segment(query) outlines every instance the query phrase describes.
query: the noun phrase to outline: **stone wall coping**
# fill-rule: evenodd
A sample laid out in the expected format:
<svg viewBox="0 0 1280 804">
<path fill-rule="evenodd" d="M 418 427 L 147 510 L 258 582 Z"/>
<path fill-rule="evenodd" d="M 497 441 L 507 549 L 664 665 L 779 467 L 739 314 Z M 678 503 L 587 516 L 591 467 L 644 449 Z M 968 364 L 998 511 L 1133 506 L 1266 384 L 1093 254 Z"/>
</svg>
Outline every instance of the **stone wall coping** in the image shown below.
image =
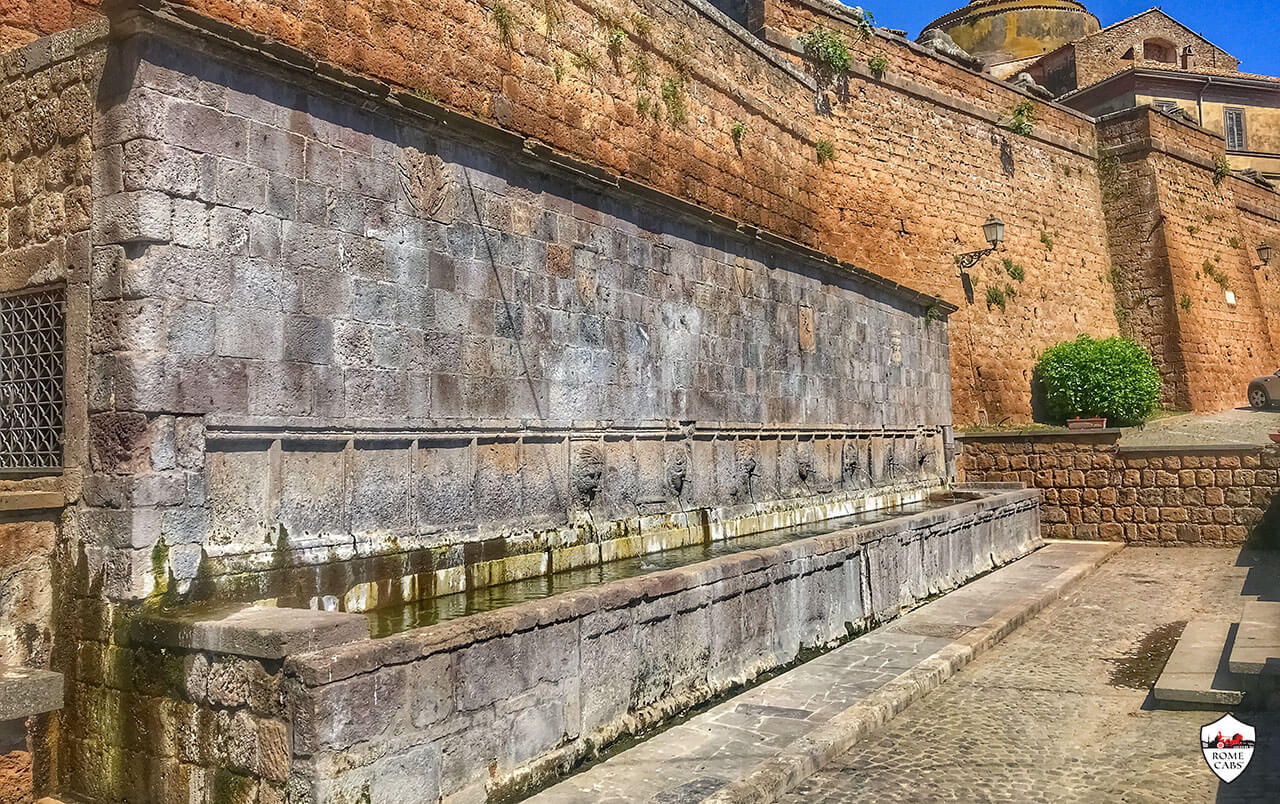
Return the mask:
<svg viewBox="0 0 1280 804">
<path fill-rule="evenodd" d="M 952 110 L 998 126 L 1001 116 L 967 100 L 942 93 L 908 78 L 904 78 L 892 73 L 874 77 L 869 68 L 853 62 L 850 66 L 850 74 L 888 87 L 938 106 Z M 1066 151 L 1092 159 L 1095 155 L 1092 148 L 1070 141 L 1063 137 L 1034 129 L 1027 137 Z M 765 27 L 762 33 L 766 41 L 781 49 L 802 57 L 803 52 L 796 38 Z M 1016 93 L 1020 93 L 1041 103 L 1047 102 L 1008 84 L 996 81 Z M 1085 121 L 1094 122 L 1087 115 Z"/>
<path fill-rule="evenodd" d="M 1264 445 L 1243 443 L 1185 443 L 1183 444 L 1161 444 L 1157 445 L 1121 444 L 1117 446 L 1116 452 L 1120 454 L 1208 454 L 1226 452 L 1259 452 L 1266 448 Z"/>
<path fill-rule="evenodd" d="M 61 709 L 63 705 L 63 674 L 53 671 L 33 668 L 0 666 L 0 722 L 14 720 Z"/>
<path fill-rule="evenodd" d="M 1093 123 L 1095 118 L 1079 110 L 1053 100 L 1048 100 L 990 74 L 978 71 L 908 38 L 904 33 L 881 27 L 873 27 L 873 32 L 876 36 L 904 47 L 915 53 L 941 62 L 955 69 L 962 70 L 1010 92 L 1021 95 L 1086 122 Z M 808 9 L 855 25 L 862 21 L 852 13 L 852 7 L 823 0 L 790 0 L 795 3 Z M 853 68 L 863 77 L 871 76 L 869 71 L 854 63 Z"/>
<path fill-rule="evenodd" d="M 369 620 L 363 615 L 305 609 L 234 605 L 213 605 L 142 613 L 132 624 L 131 639 L 157 645 L 276 660 L 298 653 L 321 650 L 369 638 Z"/>
<path fill-rule="evenodd" d="M 239 51 L 247 57 L 268 61 L 305 76 L 305 80 L 325 83 L 342 93 L 355 94 L 390 108 L 453 129 L 459 136 L 479 138 L 498 148 L 514 151 L 513 157 L 540 170 L 552 170 L 595 189 L 627 194 L 697 223 L 717 228 L 740 241 L 761 243 L 809 261 L 831 273 L 847 275 L 902 300 L 938 310 L 944 316 L 960 309 L 950 302 L 896 282 L 791 239 L 738 220 L 556 150 L 536 138 L 527 137 L 455 111 L 410 92 L 318 60 L 300 50 L 258 34 L 207 17 L 164 0 L 140 0 L 124 8 L 109 7 L 113 36 L 122 38 L 146 32 L 163 37 L 169 31 L 198 35 L 199 39 Z"/>
<path fill-rule="evenodd" d="M 1215 167 L 1212 161 L 1195 153 L 1176 142 L 1170 142 L 1150 132 L 1149 122 L 1151 118 L 1157 116 L 1164 121 L 1184 127 L 1200 135 L 1215 140 L 1218 144 L 1225 143 L 1223 135 L 1204 128 L 1195 122 L 1178 115 L 1170 114 L 1146 104 L 1102 115 L 1096 121 L 1100 125 L 1107 123 L 1147 117 L 1148 127 L 1146 136 L 1128 143 L 1103 149 L 1107 156 L 1119 157 L 1132 155 L 1141 156 L 1152 151 L 1162 153 L 1192 165 L 1212 171 Z M 1278 215 L 1274 212 L 1265 210 L 1247 201 L 1236 200 L 1236 207 L 1275 220 Z M 1257 191 L 1277 194 L 1277 189 L 1265 187 L 1233 173 L 1227 180 L 1240 182 Z"/>
<path fill-rule="evenodd" d="M 110 26 L 105 18 L 96 18 L 82 25 L 38 38 L 24 46 L 0 54 L 0 76 L 11 79 L 33 74 L 60 62 L 74 58 L 78 52 L 87 46 L 107 40 Z"/>
<path fill-rule="evenodd" d="M 966 518 L 994 515 L 995 510 L 1011 506 L 1038 507 L 1041 496 L 1037 490 L 1008 490 L 881 522 L 845 528 L 768 548 L 746 551 L 678 568 L 621 580 L 461 618 L 376 639 L 365 639 L 328 650 L 290 656 L 286 660 L 286 671 L 308 686 L 317 687 L 365 673 L 383 666 L 403 664 L 438 654 L 454 652 L 472 644 L 579 619 L 591 614 L 629 608 L 639 603 L 685 594 L 687 606 L 700 606 L 699 600 L 712 594 L 711 584 L 754 573 L 785 574 L 789 572 L 813 572 L 816 562 L 842 562 L 866 544 Z M 794 570 L 786 566 L 795 562 L 802 564 Z"/>
<path fill-rule="evenodd" d="M 1067 429 L 1038 431 L 1034 430 L 1019 430 L 1004 432 L 976 432 L 968 433 L 956 432 L 955 437 L 956 441 L 1025 440 L 1046 440 L 1057 439 L 1074 440 L 1101 437 L 1113 439 L 1118 437 L 1126 431 L 1122 428 L 1109 428 L 1104 428 L 1085 430 L 1071 430 Z"/>
<path fill-rule="evenodd" d="M 49 510 L 63 508 L 66 503 L 65 495 L 61 492 L 49 491 L 21 491 L 17 492 L 0 492 L 0 512 L 17 511 Z"/>
</svg>

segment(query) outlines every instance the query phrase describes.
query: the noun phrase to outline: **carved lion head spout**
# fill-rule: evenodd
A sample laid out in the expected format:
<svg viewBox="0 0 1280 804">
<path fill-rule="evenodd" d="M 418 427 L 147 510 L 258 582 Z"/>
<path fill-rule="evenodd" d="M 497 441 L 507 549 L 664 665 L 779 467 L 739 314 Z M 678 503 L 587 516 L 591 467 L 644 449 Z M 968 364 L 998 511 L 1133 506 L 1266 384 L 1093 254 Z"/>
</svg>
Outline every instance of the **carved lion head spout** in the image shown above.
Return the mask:
<svg viewBox="0 0 1280 804">
<path fill-rule="evenodd" d="M 602 488 L 605 465 L 604 452 L 598 444 L 584 444 L 577 450 L 572 475 L 572 482 L 581 502 L 589 506 L 598 496 Z"/>
</svg>

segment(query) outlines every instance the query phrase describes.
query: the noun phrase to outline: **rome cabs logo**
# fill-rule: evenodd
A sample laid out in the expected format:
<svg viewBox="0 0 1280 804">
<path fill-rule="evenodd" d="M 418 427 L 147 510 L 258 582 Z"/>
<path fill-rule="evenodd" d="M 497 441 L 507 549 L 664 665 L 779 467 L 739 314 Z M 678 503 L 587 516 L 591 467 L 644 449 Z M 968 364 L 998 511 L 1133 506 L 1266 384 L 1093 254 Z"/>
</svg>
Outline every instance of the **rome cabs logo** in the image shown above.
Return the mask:
<svg viewBox="0 0 1280 804">
<path fill-rule="evenodd" d="M 1203 755 L 1212 772 L 1225 783 L 1231 783 L 1246 769 L 1253 755 L 1256 735 L 1255 728 L 1236 719 L 1230 713 L 1217 720 L 1202 727 L 1200 733 L 1200 741 Z"/>
</svg>

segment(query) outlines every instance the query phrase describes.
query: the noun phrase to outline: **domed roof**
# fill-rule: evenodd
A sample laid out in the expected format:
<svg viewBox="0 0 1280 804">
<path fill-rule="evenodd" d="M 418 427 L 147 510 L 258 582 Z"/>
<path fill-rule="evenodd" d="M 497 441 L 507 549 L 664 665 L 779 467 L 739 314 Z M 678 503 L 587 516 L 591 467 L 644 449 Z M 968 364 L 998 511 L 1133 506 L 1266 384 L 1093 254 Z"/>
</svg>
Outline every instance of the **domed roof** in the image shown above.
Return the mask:
<svg viewBox="0 0 1280 804">
<path fill-rule="evenodd" d="M 1100 29 L 1099 21 L 1083 4 L 1074 0 L 972 0 L 968 5 L 947 14 L 930 23 L 925 29 L 938 28 L 950 35 L 957 45 L 985 62 L 989 68 L 1005 63 L 1027 61 Z"/>
</svg>

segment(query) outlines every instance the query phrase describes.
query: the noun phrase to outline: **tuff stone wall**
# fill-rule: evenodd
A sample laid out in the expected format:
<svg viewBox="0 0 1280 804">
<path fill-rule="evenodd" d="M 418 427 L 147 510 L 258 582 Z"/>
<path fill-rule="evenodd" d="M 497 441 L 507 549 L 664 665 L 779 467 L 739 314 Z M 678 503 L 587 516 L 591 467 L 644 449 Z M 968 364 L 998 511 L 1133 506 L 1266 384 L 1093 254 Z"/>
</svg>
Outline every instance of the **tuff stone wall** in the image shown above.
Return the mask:
<svg viewBox="0 0 1280 804">
<path fill-rule="evenodd" d="M 1043 491 L 1042 534 L 1045 538 L 1099 539 L 1140 544 L 1179 545 L 1238 545 L 1253 537 L 1272 544 L 1278 513 L 1273 503 L 1280 486 L 1280 451 L 1276 447 L 1211 449 L 1191 446 L 1141 450 L 1119 446 L 1117 432 L 1098 434 L 988 435 L 962 437 L 958 465 L 964 482 L 1019 482 Z"/>
<path fill-rule="evenodd" d="M 961 309 L 950 317 L 953 408 L 957 423 L 1029 419 L 1030 415 L 1030 372 L 1040 351 L 1082 333 L 1115 334 L 1113 293 L 1105 278 L 1109 261 L 1094 151 L 1096 134 L 1090 120 L 1072 111 L 1034 100 L 1035 124 L 1028 138 L 1003 129 L 1016 105 L 1030 98 L 1001 81 L 958 67 L 915 44 L 883 32 L 863 39 L 849 20 L 849 14 L 826 3 L 803 0 L 770 0 L 763 3 L 764 37 L 803 69 L 798 38 L 822 25 L 845 33 L 853 53 L 853 73 L 844 100 L 834 91 L 823 93 L 831 110 L 829 130 L 836 154 L 821 247 L 953 302 Z M 981 224 L 993 212 L 1007 222 L 1006 246 L 959 278 L 953 257 L 983 247 Z M 872 75 L 867 63 L 875 55 L 885 55 L 890 65 L 882 79 Z M 988 288 L 1010 289 L 1004 309 L 986 302 Z M 1025 280 L 1012 279 L 1004 261 L 1022 268 Z"/>
<path fill-rule="evenodd" d="M 1280 356 L 1274 336 L 1277 291 L 1271 267 L 1256 270 L 1258 242 L 1280 242 L 1280 205 L 1275 194 L 1242 179 L 1214 174 L 1222 157 L 1221 139 L 1207 131 L 1146 108 L 1106 116 L 1098 126 L 1103 139 L 1104 191 L 1109 208 L 1108 229 L 1114 260 L 1111 278 L 1118 290 L 1117 315 L 1124 331 L 1149 347 L 1165 380 L 1161 401 L 1168 407 L 1215 411 L 1242 404 L 1248 380 L 1273 371 Z"/>
<path fill-rule="evenodd" d="M 105 23 L 45 38 L 0 55 L 4 89 L 0 94 L 0 294 L 56 286 L 65 287 L 67 398 L 64 414 L 64 462 L 78 467 L 86 460 L 84 387 L 87 304 L 86 279 L 90 257 L 90 237 L 93 97 L 104 56 Z M 64 558 L 76 529 L 74 519 L 63 511 L 65 501 L 79 494 L 79 471 L 61 473 L 0 474 L 0 666 L 61 670 L 68 650 L 58 619 Z M 0 802 L 25 802 L 53 788 L 57 771 L 53 740 L 57 731 L 57 715 L 41 714 L 0 724 Z M 0 51 L 14 42 L 9 28 L 0 28 Z M 17 14 L 33 12 L 25 3 L 9 8 L 6 24 Z"/>
<path fill-rule="evenodd" d="M 97 19 L 100 0 L 9 0 L 0 9 L 0 52 L 19 48 L 39 38 L 64 31 Z"/>
</svg>

